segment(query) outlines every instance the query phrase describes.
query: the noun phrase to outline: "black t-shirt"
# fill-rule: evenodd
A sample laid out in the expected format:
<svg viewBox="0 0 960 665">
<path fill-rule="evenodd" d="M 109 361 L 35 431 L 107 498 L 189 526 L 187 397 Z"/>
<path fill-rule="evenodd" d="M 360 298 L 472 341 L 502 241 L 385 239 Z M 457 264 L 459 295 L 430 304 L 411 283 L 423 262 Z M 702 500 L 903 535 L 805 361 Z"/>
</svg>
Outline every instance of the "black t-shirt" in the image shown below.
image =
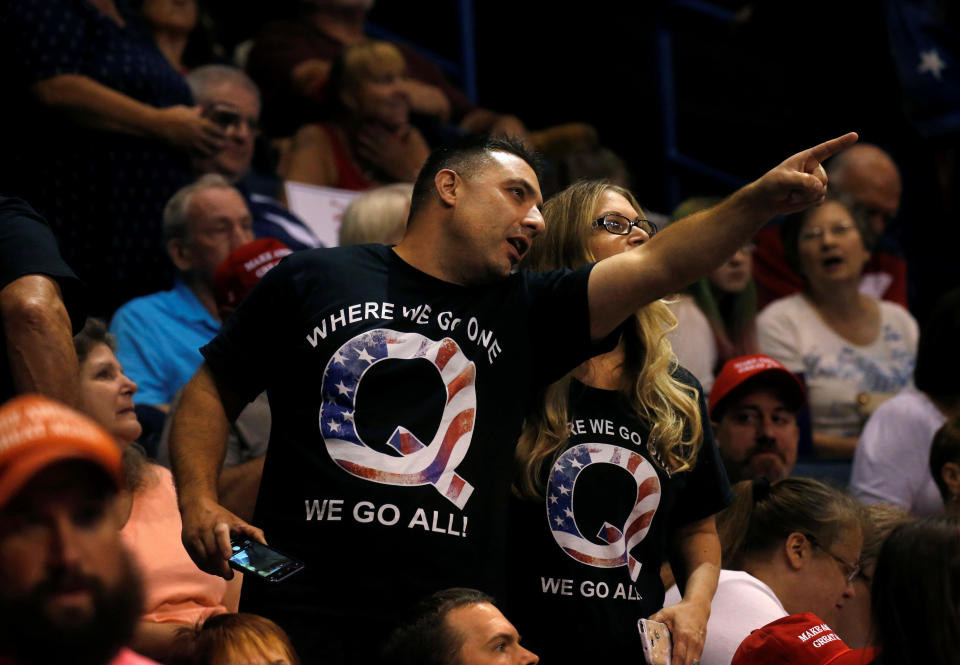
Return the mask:
<svg viewBox="0 0 960 665">
<path fill-rule="evenodd" d="M 75 334 L 81 329 L 86 319 L 85 296 L 83 286 L 73 271 L 62 259 L 53 232 L 41 217 L 22 199 L 0 196 L 0 290 L 16 280 L 29 275 L 44 275 L 52 278 L 58 283 Z M 6 351 L 6 339 L 1 325 L 0 327 L 0 342 L 4 350 L 0 357 L 0 404 L 15 394 Z"/>
<path fill-rule="evenodd" d="M 664 590 L 659 573 L 671 531 L 678 527 L 707 517 L 728 506 L 733 497 L 709 426 L 701 389 L 700 410 L 704 425 L 704 443 L 692 470 L 668 476 L 646 448 L 650 426 L 628 411 L 619 393 L 572 382 L 568 428 L 570 435 L 564 450 L 550 466 L 544 501 L 511 499 L 507 564 L 508 572 L 507 614 L 524 637 L 524 645 L 547 662 L 643 663 L 637 623 L 663 607 Z M 682 367 L 674 373 L 679 380 L 700 390 L 698 381 Z"/>
<path fill-rule="evenodd" d="M 590 268 L 539 274 L 518 273 L 490 286 L 462 287 L 438 280 L 408 265 L 386 246 L 367 245 L 296 252 L 270 271 L 202 353 L 215 373 L 248 401 L 266 388 L 272 412 L 272 431 L 253 524 L 263 528 L 269 543 L 305 561 L 307 569 L 289 582 L 264 588 L 245 584 L 244 608 L 386 617 L 425 594 L 448 586 L 471 586 L 497 593 L 501 578 L 512 456 L 524 413 L 534 391 L 598 351 L 590 342 L 587 285 Z"/>
</svg>

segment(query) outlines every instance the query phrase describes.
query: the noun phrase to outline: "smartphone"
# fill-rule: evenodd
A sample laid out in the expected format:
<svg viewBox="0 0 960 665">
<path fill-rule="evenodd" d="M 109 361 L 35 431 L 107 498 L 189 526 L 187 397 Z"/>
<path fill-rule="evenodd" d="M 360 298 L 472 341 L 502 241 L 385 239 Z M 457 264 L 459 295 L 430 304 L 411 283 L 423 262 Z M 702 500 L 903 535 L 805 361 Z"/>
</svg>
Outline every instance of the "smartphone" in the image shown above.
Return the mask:
<svg viewBox="0 0 960 665">
<path fill-rule="evenodd" d="M 229 560 L 229 566 L 243 573 L 248 577 L 253 576 L 269 582 L 281 582 L 305 567 L 302 562 L 263 544 L 249 538 L 244 537 L 230 541 L 233 553 Z"/>
<path fill-rule="evenodd" d="M 669 629 L 665 624 L 641 618 L 638 622 L 638 629 L 640 633 L 645 660 L 650 665 L 670 665 L 672 658 L 672 641 Z"/>
</svg>

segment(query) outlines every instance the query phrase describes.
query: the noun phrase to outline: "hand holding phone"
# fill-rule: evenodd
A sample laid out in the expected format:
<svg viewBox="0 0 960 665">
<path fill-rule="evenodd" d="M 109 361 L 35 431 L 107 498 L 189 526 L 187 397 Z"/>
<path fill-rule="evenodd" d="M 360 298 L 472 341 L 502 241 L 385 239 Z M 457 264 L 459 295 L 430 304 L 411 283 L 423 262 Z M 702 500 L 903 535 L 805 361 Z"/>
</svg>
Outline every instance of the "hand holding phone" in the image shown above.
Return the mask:
<svg viewBox="0 0 960 665">
<path fill-rule="evenodd" d="M 670 665 L 672 658 L 672 641 L 670 632 L 666 624 L 646 619 L 639 619 L 638 624 L 645 659 L 648 665 Z"/>
<path fill-rule="evenodd" d="M 263 544 L 246 537 L 239 537 L 231 540 L 231 548 L 233 553 L 229 560 L 229 565 L 236 570 L 245 573 L 247 577 L 254 577 L 270 582 L 279 582 L 302 570 L 304 566 L 302 562 Z"/>
</svg>

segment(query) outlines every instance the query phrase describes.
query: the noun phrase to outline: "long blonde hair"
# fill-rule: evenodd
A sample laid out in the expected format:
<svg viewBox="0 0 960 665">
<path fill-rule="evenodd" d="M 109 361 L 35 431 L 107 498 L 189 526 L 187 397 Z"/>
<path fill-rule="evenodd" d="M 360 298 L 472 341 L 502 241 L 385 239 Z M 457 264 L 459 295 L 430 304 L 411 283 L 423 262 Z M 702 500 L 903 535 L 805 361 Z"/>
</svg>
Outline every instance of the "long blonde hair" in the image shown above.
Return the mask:
<svg viewBox="0 0 960 665">
<path fill-rule="evenodd" d="M 619 391 L 629 409 L 650 424 L 648 446 L 655 460 L 670 474 L 690 469 L 694 463 L 703 438 L 697 391 L 672 376 L 677 362 L 665 334 L 677 325 L 676 319 L 664 303 L 656 301 L 643 307 L 623 327 L 621 340 L 625 351 Z M 552 197 L 542 208 L 547 230 L 533 245 L 523 267 L 534 270 L 578 267 L 597 260 L 587 245 L 592 219 L 601 196 L 609 190 L 624 197 L 638 212 L 641 207 L 629 190 L 601 181 L 580 181 Z M 514 493 L 530 498 L 542 497 L 542 469 L 552 462 L 568 438 L 567 426 L 570 374 L 544 390 L 539 409 L 527 417 L 516 451 L 517 475 L 514 485 Z"/>
</svg>

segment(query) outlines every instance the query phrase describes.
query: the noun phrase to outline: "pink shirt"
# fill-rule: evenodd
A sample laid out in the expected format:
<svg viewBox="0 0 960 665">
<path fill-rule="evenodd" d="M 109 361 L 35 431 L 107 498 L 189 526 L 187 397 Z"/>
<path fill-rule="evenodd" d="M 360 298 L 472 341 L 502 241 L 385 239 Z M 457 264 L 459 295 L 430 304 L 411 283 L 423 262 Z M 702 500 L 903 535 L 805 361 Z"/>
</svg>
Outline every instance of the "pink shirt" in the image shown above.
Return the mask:
<svg viewBox="0 0 960 665">
<path fill-rule="evenodd" d="M 121 536 L 137 562 L 142 573 L 145 589 L 145 603 L 143 620 L 158 622 L 194 623 L 203 621 L 213 615 L 228 612 L 226 597 L 229 583 L 221 577 L 208 574 L 200 570 L 189 557 L 181 541 L 181 522 L 172 475 L 169 470 L 158 465 L 150 465 L 150 469 L 158 476 L 150 486 L 135 493 L 130 517 L 121 531 Z M 239 583 L 239 576 L 235 574 L 234 581 Z M 228 611 L 236 611 L 235 605 Z"/>
<path fill-rule="evenodd" d="M 128 649 L 124 648 L 118 654 L 111 662 L 110 665 L 160 665 L 155 661 L 151 660 Z"/>
</svg>

